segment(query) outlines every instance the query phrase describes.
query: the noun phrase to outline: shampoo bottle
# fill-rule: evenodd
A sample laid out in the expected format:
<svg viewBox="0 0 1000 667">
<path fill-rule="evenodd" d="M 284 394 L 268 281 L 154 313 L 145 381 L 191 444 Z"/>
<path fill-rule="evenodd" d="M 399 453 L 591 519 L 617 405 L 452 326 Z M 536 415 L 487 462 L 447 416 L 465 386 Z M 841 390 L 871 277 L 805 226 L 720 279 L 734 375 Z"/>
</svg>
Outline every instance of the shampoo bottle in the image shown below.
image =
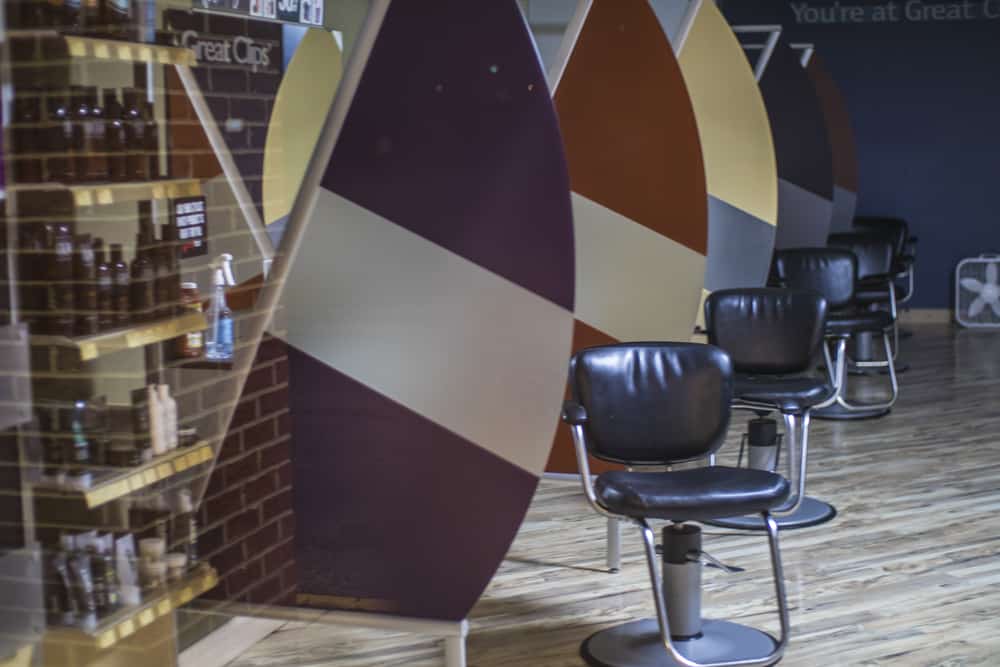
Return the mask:
<svg viewBox="0 0 1000 667">
<path fill-rule="evenodd" d="M 157 389 L 164 432 L 164 440 L 167 451 L 177 449 L 178 443 L 177 404 L 174 398 L 170 394 L 168 384 L 158 384 Z"/>
<path fill-rule="evenodd" d="M 208 337 L 206 344 L 206 358 L 216 360 L 228 360 L 232 358 L 234 345 L 234 336 L 232 314 L 226 302 L 225 291 L 227 286 L 234 283 L 231 266 L 232 255 L 222 253 L 213 264 L 214 270 L 214 292 L 208 315 L 209 324 Z"/>
<path fill-rule="evenodd" d="M 160 400 L 156 385 L 149 385 L 147 388 L 147 402 L 149 413 L 149 425 L 153 456 L 159 456 L 167 453 L 167 449 L 165 436 L 164 413 Z"/>
</svg>

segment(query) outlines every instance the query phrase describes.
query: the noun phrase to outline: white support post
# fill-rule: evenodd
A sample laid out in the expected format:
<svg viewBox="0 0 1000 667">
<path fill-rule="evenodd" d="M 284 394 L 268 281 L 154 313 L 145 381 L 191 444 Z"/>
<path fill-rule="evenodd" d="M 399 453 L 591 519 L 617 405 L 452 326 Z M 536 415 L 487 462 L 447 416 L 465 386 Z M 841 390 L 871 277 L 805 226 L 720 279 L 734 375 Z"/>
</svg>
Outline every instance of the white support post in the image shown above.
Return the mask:
<svg viewBox="0 0 1000 667">
<path fill-rule="evenodd" d="M 444 641 L 445 667 L 467 667 L 466 640 L 465 636 L 460 637 L 447 637 Z"/>
<path fill-rule="evenodd" d="M 607 551 L 606 558 L 607 566 L 610 572 L 615 573 L 619 572 L 621 568 L 621 521 L 615 518 L 607 517 Z"/>
<path fill-rule="evenodd" d="M 736 34 L 767 34 L 768 38 L 762 48 L 762 52 L 754 68 L 755 77 L 758 82 L 762 79 L 763 75 L 776 47 L 782 31 L 782 26 L 778 25 L 736 25 L 731 27 Z M 746 45 L 745 48 L 750 49 L 762 47 L 755 45 Z"/>
</svg>

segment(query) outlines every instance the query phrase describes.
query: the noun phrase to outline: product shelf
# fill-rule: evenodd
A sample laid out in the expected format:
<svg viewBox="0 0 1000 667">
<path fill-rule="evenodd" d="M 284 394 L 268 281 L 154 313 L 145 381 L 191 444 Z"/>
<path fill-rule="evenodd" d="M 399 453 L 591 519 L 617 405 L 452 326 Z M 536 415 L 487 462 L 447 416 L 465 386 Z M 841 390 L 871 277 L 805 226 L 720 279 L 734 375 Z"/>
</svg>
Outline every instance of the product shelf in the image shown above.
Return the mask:
<svg viewBox="0 0 1000 667">
<path fill-rule="evenodd" d="M 216 586 L 218 582 L 217 572 L 209 566 L 203 564 L 180 581 L 168 585 L 163 593 L 148 600 L 137 606 L 122 609 L 100 620 L 95 628 L 88 629 L 65 627 L 50 627 L 45 634 L 45 641 L 80 644 L 99 650 L 108 649 L 160 618 L 165 616 Z"/>
<path fill-rule="evenodd" d="M 75 59 L 85 59 L 98 61 L 144 63 L 171 65 L 196 66 L 197 62 L 194 51 L 189 48 L 74 35 L 66 35 L 54 30 L 12 30 L 8 34 L 16 61 L 20 64 L 46 64 L 44 63 L 25 63 L 24 59 L 16 57 L 22 54 L 39 56 L 44 53 L 46 61 L 58 60 L 60 56 Z"/>
<path fill-rule="evenodd" d="M 73 185 L 53 183 L 26 184 L 9 186 L 7 192 L 17 197 L 19 207 L 23 206 L 30 210 L 52 208 L 54 198 L 63 199 L 77 208 L 124 203 L 198 196 L 202 194 L 201 181 L 194 179 L 166 179 L 162 180 L 139 182 L 104 183 Z"/>
<path fill-rule="evenodd" d="M 128 468 L 104 468 L 93 483 L 84 489 L 44 482 L 35 485 L 36 492 L 48 490 L 81 495 L 89 509 L 94 509 L 112 501 L 123 497 L 212 460 L 214 455 L 211 445 L 205 441 L 201 441 L 192 446 L 179 449 L 157 457 L 140 466 Z"/>
<path fill-rule="evenodd" d="M 100 357 L 127 349 L 134 349 L 169 340 L 185 334 L 206 329 L 208 325 L 204 313 L 190 312 L 177 317 L 142 324 L 85 337 L 70 337 L 47 335 L 32 335 L 31 340 L 32 345 L 76 348 L 79 352 L 81 361 L 90 361 Z"/>
</svg>

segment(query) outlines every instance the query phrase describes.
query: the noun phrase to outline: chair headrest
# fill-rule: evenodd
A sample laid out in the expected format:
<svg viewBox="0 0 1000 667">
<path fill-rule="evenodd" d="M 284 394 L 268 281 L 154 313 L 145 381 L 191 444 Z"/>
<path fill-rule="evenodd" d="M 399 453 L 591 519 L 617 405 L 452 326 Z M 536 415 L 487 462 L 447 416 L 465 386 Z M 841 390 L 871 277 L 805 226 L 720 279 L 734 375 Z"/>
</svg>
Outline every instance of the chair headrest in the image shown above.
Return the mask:
<svg viewBox="0 0 1000 667">
<path fill-rule="evenodd" d="M 807 370 L 823 340 L 827 310 L 826 300 L 816 291 L 769 288 L 719 290 L 711 294 L 705 302 L 705 321 L 710 342 L 728 353 L 737 372 L 761 374 L 799 373 Z"/>
<path fill-rule="evenodd" d="M 587 439 L 591 454 L 605 460 L 628 464 L 669 464 L 703 457 L 717 450 L 723 443 L 728 427 L 733 388 L 732 365 L 727 354 L 715 346 L 690 343 L 630 343 L 590 348 L 579 352 L 571 359 L 569 380 L 573 399 L 585 409 Z"/>
<path fill-rule="evenodd" d="M 814 291 L 823 296 L 829 309 L 838 309 L 850 305 L 854 300 L 858 261 L 854 253 L 846 249 L 832 248 L 799 248 L 779 250 L 775 253 L 774 270 L 776 278 L 782 287 L 801 290 Z"/>
</svg>

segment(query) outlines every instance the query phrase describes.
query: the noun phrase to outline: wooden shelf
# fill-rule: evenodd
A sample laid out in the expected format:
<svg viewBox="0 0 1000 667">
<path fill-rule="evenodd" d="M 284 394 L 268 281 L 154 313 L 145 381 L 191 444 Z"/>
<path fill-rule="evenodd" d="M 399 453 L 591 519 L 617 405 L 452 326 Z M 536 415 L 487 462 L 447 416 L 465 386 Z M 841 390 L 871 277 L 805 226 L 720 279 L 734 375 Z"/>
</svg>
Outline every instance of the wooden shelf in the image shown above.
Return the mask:
<svg viewBox="0 0 1000 667">
<path fill-rule="evenodd" d="M 94 509 L 112 501 L 123 497 L 202 464 L 211 461 L 214 455 L 211 445 L 203 440 L 190 447 L 180 448 L 155 458 L 141 466 L 117 469 L 102 469 L 93 483 L 86 490 L 45 482 L 35 485 L 36 490 L 49 490 L 61 493 L 77 494 L 83 497 L 89 510 Z"/>
<path fill-rule="evenodd" d="M 49 209 L 63 202 L 53 202 L 53 198 L 62 199 L 78 208 L 110 204 L 200 196 L 202 192 L 200 181 L 193 179 L 168 179 L 143 182 L 102 183 L 75 185 L 67 185 L 52 183 L 25 184 L 8 187 L 9 194 L 17 197 L 19 208 L 24 206 L 30 209 Z"/>
<path fill-rule="evenodd" d="M 81 361 L 88 361 L 126 349 L 134 349 L 161 342 L 192 332 L 203 330 L 209 326 L 203 313 L 191 312 L 177 317 L 133 326 L 90 336 L 74 338 L 48 335 L 32 335 L 31 340 L 32 345 L 41 346 L 53 346 L 75 348 L 79 351 Z"/>
<path fill-rule="evenodd" d="M 54 30 L 16 30 L 9 33 L 9 38 L 14 45 L 16 54 L 18 44 L 33 41 L 39 44 L 45 43 L 49 57 L 63 55 L 71 58 L 115 62 L 150 63 L 154 64 L 196 66 L 197 60 L 193 50 L 185 47 L 169 46 L 62 34 Z M 18 64 L 44 65 L 46 62 L 22 63 Z"/>
<path fill-rule="evenodd" d="M 209 566 L 203 564 L 182 580 L 168 585 L 163 593 L 150 599 L 135 607 L 124 608 L 100 620 L 95 628 L 86 630 L 78 628 L 64 627 L 51 627 L 46 633 L 45 641 L 71 643 L 88 645 L 98 650 L 104 650 L 109 648 L 160 618 L 170 613 L 211 589 L 218 584 L 218 576 L 215 570 Z"/>
</svg>

